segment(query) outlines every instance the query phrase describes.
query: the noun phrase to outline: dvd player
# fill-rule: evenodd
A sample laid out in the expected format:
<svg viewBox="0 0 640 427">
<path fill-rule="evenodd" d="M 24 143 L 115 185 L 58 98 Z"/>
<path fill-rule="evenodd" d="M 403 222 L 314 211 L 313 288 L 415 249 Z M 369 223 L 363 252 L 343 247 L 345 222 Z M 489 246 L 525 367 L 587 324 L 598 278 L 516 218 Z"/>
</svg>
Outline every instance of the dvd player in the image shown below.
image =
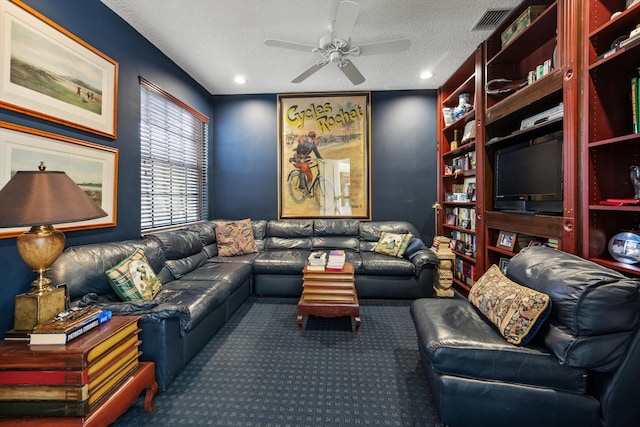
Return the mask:
<svg viewBox="0 0 640 427">
<path fill-rule="evenodd" d="M 520 130 L 525 130 L 549 121 L 559 118 L 563 117 L 564 111 L 562 102 L 557 106 L 552 108 L 530 117 L 525 119 L 521 123 Z"/>
</svg>

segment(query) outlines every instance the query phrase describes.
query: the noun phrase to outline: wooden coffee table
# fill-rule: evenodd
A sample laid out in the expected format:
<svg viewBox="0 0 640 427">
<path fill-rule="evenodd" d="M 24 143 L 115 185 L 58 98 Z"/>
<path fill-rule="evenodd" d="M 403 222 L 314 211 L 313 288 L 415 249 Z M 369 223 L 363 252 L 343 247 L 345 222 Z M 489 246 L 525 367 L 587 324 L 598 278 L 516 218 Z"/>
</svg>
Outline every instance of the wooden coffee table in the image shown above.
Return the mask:
<svg viewBox="0 0 640 427">
<path fill-rule="evenodd" d="M 321 271 L 309 270 L 307 265 L 303 270 L 303 291 L 297 307 L 297 320 L 301 334 L 303 330 L 303 316 L 312 315 L 324 317 L 336 317 L 349 316 L 355 318 L 355 333 L 358 334 L 361 321 L 359 310 L 359 304 L 354 282 L 354 264 L 346 262 L 342 270 L 327 270 Z"/>
</svg>

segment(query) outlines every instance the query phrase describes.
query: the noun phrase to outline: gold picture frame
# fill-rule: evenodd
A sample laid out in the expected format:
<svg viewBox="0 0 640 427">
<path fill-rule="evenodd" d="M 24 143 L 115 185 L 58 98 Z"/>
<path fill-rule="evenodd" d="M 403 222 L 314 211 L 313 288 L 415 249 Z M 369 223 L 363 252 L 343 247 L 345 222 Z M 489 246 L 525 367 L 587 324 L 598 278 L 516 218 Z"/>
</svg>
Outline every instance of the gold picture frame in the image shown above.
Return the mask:
<svg viewBox="0 0 640 427">
<path fill-rule="evenodd" d="M 36 170 L 42 161 L 49 171 L 64 171 L 96 201 L 108 215 L 105 217 L 76 223 L 54 224 L 58 230 L 67 231 L 111 227 L 116 225 L 117 201 L 118 149 L 71 138 L 0 121 L 0 184 L 1 189 L 18 170 Z M 18 227 L 14 228 L 0 228 L 0 238 L 8 238 L 17 236 L 29 228 Z"/>
<path fill-rule="evenodd" d="M 2 0 L 0 4 L 0 90 L 0 107 L 115 139 L 116 137 L 118 63 L 38 12 L 18 0 Z"/>
<path fill-rule="evenodd" d="M 296 218 L 344 218 L 371 219 L 370 148 L 370 92 L 348 92 L 341 93 L 279 94 L 277 98 L 278 126 L 278 214 L 279 219 Z"/>
</svg>

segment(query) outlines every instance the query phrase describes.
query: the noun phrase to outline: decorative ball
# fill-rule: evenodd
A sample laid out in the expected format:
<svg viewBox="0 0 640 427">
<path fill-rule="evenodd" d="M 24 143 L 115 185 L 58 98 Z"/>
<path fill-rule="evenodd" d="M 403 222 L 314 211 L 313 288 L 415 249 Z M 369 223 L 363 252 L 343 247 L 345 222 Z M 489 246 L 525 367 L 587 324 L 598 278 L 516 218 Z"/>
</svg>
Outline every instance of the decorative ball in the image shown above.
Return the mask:
<svg viewBox="0 0 640 427">
<path fill-rule="evenodd" d="M 608 247 L 609 252 L 616 261 L 629 264 L 634 264 L 640 262 L 640 236 L 633 232 L 621 232 L 612 237 L 609 242 Z"/>
</svg>

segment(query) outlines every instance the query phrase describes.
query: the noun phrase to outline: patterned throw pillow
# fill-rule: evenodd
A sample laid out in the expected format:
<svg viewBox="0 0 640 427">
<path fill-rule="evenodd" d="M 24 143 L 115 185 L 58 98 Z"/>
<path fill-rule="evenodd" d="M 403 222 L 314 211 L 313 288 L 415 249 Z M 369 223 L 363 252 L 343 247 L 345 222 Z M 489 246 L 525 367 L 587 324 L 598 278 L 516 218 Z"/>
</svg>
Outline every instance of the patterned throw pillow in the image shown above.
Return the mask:
<svg viewBox="0 0 640 427">
<path fill-rule="evenodd" d="M 245 220 L 225 222 L 214 222 L 215 226 L 215 231 L 218 249 L 218 256 L 223 257 L 227 257 L 259 252 L 253 234 L 252 224 L 250 218 Z"/>
<path fill-rule="evenodd" d="M 410 233 L 402 234 L 386 232 L 382 232 L 379 240 L 373 250 L 376 252 L 402 258 L 413 235 Z"/>
<path fill-rule="evenodd" d="M 112 287 L 119 297 L 124 301 L 152 300 L 161 289 L 162 284 L 149 264 L 145 255 L 143 249 L 139 248 L 128 257 L 106 272 L 107 276 Z"/>
<path fill-rule="evenodd" d="M 492 265 L 490 269 L 474 284 L 469 294 L 469 301 L 489 320 L 496 326 L 507 341 L 513 344 L 525 344 L 530 341 L 551 312 L 551 301 L 548 295 L 520 285 L 506 278 L 501 272 L 498 266 Z"/>
</svg>

